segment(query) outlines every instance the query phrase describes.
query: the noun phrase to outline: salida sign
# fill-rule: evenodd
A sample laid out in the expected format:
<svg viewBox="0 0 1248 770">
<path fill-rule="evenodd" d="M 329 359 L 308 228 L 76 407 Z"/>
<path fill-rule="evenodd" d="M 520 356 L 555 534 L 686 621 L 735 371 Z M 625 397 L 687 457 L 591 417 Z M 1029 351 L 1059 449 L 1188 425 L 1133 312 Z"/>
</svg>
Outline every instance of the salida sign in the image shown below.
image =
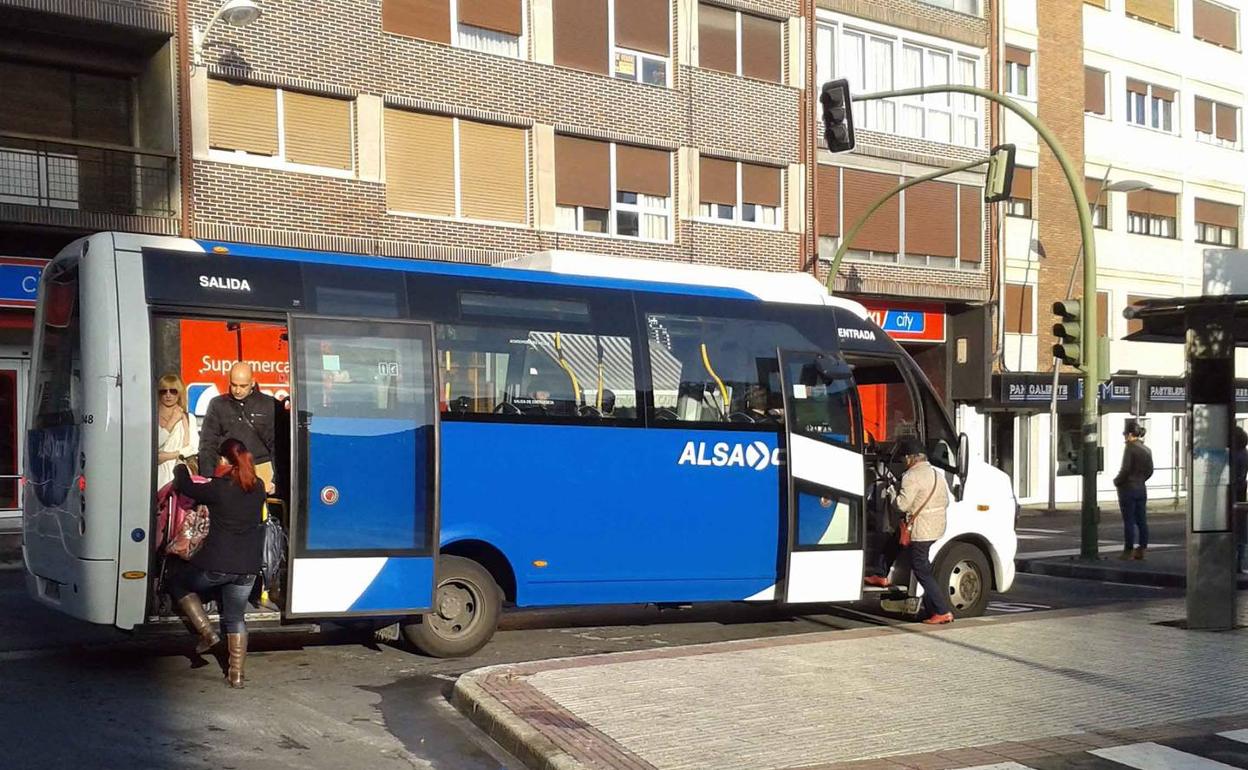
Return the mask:
<svg viewBox="0 0 1248 770">
<path fill-rule="evenodd" d="M 228 391 L 230 369 L 239 360 L 249 363 L 253 369 L 254 380 L 261 391 L 280 399 L 290 395 L 290 369 L 288 344 L 284 337 L 285 327 L 281 325 L 245 322 L 234 325 L 225 322 L 182 319 L 180 323 L 181 361 L 181 376 L 187 387 L 189 409 L 196 415 L 203 417 L 212 398 Z"/>
</svg>

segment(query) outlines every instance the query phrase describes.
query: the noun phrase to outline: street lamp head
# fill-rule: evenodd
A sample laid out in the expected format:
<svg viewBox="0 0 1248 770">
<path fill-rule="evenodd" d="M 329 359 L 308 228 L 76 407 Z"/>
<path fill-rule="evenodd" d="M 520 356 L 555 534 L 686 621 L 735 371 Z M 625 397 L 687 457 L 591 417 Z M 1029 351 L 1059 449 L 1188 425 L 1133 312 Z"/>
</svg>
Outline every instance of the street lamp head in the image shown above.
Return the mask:
<svg viewBox="0 0 1248 770">
<path fill-rule="evenodd" d="M 1127 179 L 1118 181 L 1108 185 L 1105 190 L 1111 192 L 1134 192 L 1152 189 L 1152 184 L 1146 181 L 1134 179 Z"/>
<path fill-rule="evenodd" d="M 261 9 L 254 0 L 227 0 L 218 10 L 217 15 L 231 25 L 240 27 L 245 26 L 256 20 L 261 15 Z"/>
</svg>

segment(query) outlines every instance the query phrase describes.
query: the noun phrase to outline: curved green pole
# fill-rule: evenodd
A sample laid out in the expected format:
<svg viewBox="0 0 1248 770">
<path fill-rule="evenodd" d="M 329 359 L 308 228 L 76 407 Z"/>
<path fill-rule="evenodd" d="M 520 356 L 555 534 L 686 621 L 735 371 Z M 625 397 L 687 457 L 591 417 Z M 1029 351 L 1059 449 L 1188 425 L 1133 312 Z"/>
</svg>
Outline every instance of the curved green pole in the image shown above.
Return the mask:
<svg viewBox="0 0 1248 770">
<path fill-rule="evenodd" d="M 959 93 L 980 97 L 1004 106 L 1030 125 L 1050 149 L 1064 173 L 1075 202 L 1080 226 L 1084 257 L 1083 301 L 1081 305 L 1081 353 L 1083 358 L 1084 388 L 1081 418 L 1082 459 L 1081 558 L 1099 559 L 1098 539 L 1097 472 L 1099 433 L 1099 417 L 1098 402 L 1100 380 L 1097 331 L 1096 282 L 1097 263 L 1091 214 L 1082 179 L 1082 169 L 1075 169 L 1057 138 L 1037 117 L 1008 97 L 982 88 L 962 85 L 940 85 L 872 93 L 853 97 L 858 102 L 888 98 L 943 93 Z"/>
<path fill-rule="evenodd" d="M 855 223 L 842 239 L 832 260 L 826 285 L 830 294 L 834 293 L 834 281 L 840 265 L 851 243 L 859 231 L 874 213 L 897 194 L 911 186 L 943 177 L 957 172 L 969 170 L 989 162 L 990 158 L 986 158 L 953 167 L 945 168 L 908 180 L 875 201 Z"/>
</svg>

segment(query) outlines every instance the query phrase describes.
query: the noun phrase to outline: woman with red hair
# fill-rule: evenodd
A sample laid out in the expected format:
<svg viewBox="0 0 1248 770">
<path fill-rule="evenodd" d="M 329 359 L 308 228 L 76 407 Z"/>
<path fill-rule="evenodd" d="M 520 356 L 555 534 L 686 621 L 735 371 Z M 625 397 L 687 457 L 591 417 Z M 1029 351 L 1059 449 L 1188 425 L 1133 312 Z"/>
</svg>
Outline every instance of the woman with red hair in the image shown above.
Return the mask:
<svg viewBox="0 0 1248 770">
<path fill-rule="evenodd" d="M 170 593 L 190 627 L 201 636 L 196 652 L 205 652 L 219 644 L 221 638 L 212 627 L 203 606 L 201 595 L 220 588 L 220 627 L 226 639 L 228 654 L 227 682 L 232 687 L 243 688 L 243 668 L 247 645 L 245 611 L 257 575 L 261 569 L 263 548 L 262 509 L 266 496 L 264 483 L 257 479 L 252 454 L 240 440 L 227 438 L 219 448 L 220 463 L 212 480 L 207 483 L 193 482 L 185 465 L 179 465 L 173 474 L 176 491 L 208 506 L 210 526 L 202 545 L 190 558 L 184 569 L 173 578 Z"/>
</svg>

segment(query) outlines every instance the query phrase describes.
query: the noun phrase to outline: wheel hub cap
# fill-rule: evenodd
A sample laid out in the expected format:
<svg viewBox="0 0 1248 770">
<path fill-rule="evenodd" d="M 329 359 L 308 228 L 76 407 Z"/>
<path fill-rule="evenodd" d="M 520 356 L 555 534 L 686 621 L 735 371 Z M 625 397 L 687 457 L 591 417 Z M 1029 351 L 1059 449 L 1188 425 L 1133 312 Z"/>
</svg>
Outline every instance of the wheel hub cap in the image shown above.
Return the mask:
<svg viewBox="0 0 1248 770">
<path fill-rule="evenodd" d="M 983 589 L 983 581 L 977 565 L 967 560 L 963 560 L 955 564 L 950 574 L 949 586 L 951 603 L 955 609 L 961 609 L 974 604 L 979 600 Z"/>
</svg>

